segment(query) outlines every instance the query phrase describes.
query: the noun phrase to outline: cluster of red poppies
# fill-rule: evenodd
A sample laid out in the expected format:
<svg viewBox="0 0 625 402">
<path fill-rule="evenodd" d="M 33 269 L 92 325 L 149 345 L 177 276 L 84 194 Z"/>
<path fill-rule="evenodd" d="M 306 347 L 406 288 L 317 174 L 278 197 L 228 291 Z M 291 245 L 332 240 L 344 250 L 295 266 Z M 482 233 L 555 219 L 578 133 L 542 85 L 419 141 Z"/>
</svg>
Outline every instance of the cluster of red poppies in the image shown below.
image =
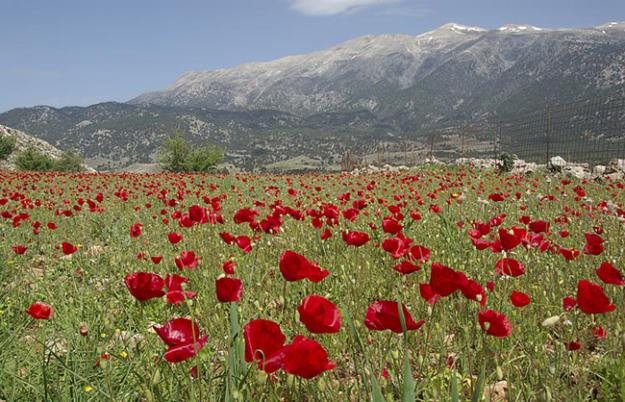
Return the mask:
<svg viewBox="0 0 625 402">
<path fill-rule="evenodd" d="M 550 220 L 529 217 L 526 195 L 518 191 L 513 194 L 500 188 L 486 196 L 483 181 L 465 183 L 467 172 L 460 171 L 455 178 L 451 173 L 436 177 L 440 182 L 422 198 L 416 189 L 432 186 L 432 177 L 421 175 L 382 176 L 360 183 L 360 187 L 341 194 L 333 201 L 321 195 L 324 188 L 312 185 L 301 177 L 297 190 L 292 178 L 286 179 L 287 191 L 283 192 L 279 186 L 268 185 L 263 190 L 271 201 L 258 199 L 232 213 L 232 232 L 215 230 L 212 245 L 223 244 L 246 255 L 254 251 L 263 237 L 279 236 L 288 229 L 287 220 L 310 224 L 322 243 L 339 234 L 336 241 L 351 252 L 374 249 L 389 259 L 391 268 L 402 276 L 426 271 L 427 279 L 417 282 L 421 299 L 432 306 L 447 298 L 456 297 L 475 308 L 470 319 L 488 335 L 504 339 L 513 333 L 513 323 L 499 303 L 495 309 L 489 300 L 493 295 L 496 279 L 506 280 L 513 288 L 506 288 L 505 297 L 516 308 L 524 308 L 532 303 L 532 297 L 519 289 L 519 278 L 537 268 L 526 262 L 528 253 L 543 254 L 566 264 L 585 257 L 602 256 L 610 242 L 604 239 L 604 228 L 598 223 L 584 231 L 584 243 L 575 244 L 567 225 L 576 218 L 599 222 L 598 216 L 622 224 L 625 220 L 623 206 L 613 201 L 595 202 L 587 198 L 583 182 L 571 189 L 569 180 L 562 180 L 553 194 L 539 196 L 539 208 L 558 201 L 558 197 L 572 197 L 580 208 L 564 207 L 561 214 Z M 221 204 L 224 200 L 235 197 L 239 206 L 246 199 L 242 191 L 234 187 L 216 197 L 201 196 L 201 190 L 192 190 L 183 177 L 171 176 L 176 188 L 174 192 L 165 191 L 156 179 L 146 179 L 145 187 L 116 188 L 114 202 L 126 203 L 142 195 L 154 197 L 163 204 L 160 221 L 168 228 L 166 238 L 171 245 L 183 244 L 195 233 L 185 230 L 202 225 L 225 225 Z M 323 345 L 317 340 L 297 334 L 288 343 L 279 323 L 261 318 L 248 321 L 242 329 L 245 346 L 245 361 L 257 363 L 259 368 L 271 374 L 279 370 L 305 378 L 312 378 L 335 367 Z M 428 237 L 409 230 L 425 217 L 443 220 L 452 206 L 462 206 L 466 198 L 464 193 L 477 193 L 483 203 L 496 211 L 491 218 L 468 219 L 463 214 L 455 226 L 468 246 L 493 257 L 484 271 L 468 273 L 432 260 L 445 261 L 435 248 L 426 247 Z M 167 304 L 180 304 L 198 295 L 188 288 L 192 282 L 181 273 L 199 268 L 203 260 L 195 251 L 177 248 L 173 261 L 179 272 L 165 275 L 143 271 L 127 273 L 124 283 L 131 295 L 140 302 L 164 297 Z M 208 336 L 202 334 L 199 323 L 189 318 L 177 317 L 153 328 L 167 347 L 163 357 L 172 364 L 192 358 L 207 344 Z M 411 298 L 399 295 L 397 300 L 369 300 L 363 322 L 368 330 L 400 333 L 418 330 L 426 320 L 415 320 L 409 310 Z M 341 330 L 341 313 L 336 304 L 319 294 L 311 293 L 302 298 L 296 307 L 301 324 L 312 334 L 331 334 Z M 578 310 L 586 314 L 606 314 L 618 309 L 602 285 L 590 279 L 577 279 L 577 293 L 562 300 L 564 311 Z M 298 252 L 286 248 L 276 262 L 284 280 L 288 282 L 306 280 L 312 283 L 321 283 L 331 272 Z M 215 299 L 223 304 L 242 301 L 244 282 L 237 276 L 235 259 L 227 259 L 222 266 L 222 272 L 215 280 Z M 102 215 L 106 210 L 102 191 L 92 198 L 47 205 L 59 219 L 74 217 L 85 211 Z M 46 202 L 24 201 L 28 197 L 12 194 L 0 199 L 0 207 L 13 200 L 15 207 L 1 211 L 2 217 L 18 228 L 31 219 L 24 210 Z M 607 256 L 595 270 L 597 279 L 609 286 L 625 286 L 625 277 Z M 35 319 L 49 319 L 53 313 L 52 306 L 36 301 L 26 312 Z M 519 185 L 524 179 L 528 189 L 538 187 L 537 180 L 512 177 L 501 181 L 501 187 Z M 148 225 L 146 221 L 131 224 L 127 235 L 138 240 Z M 515 222 L 497 206 L 511 204 L 524 214 Z M 66 241 L 56 246 L 65 256 L 76 253 L 80 248 Z M 610 183 L 609 190 L 615 199 L 623 193 L 623 183 Z M 592 331 L 599 340 L 607 337 L 607 330 L 597 323 Z M 15 255 L 28 253 L 27 244 L 14 244 L 11 248 Z M 566 343 L 567 350 L 579 350 L 584 346 L 576 339 Z M 253 176 L 236 176 L 251 192 Z M 202 198 L 206 206 L 183 204 L 186 198 L 195 200 Z M 347 176 L 336 176 L 350 186 L 357 180 Z M 32 230 L 35 236 L 44 226 L 33 221 Z M 160 264 L 164 256 L 151 255 L 152 264 Z M 391 200 L 379 196 L 395 187 Z M 152 203 L 146 203 L 134 209 L 152 210 Z M 279 198 L 283 193 L 293 203 L 289 206 Z M 55 231 L 58 225 L 49 221 L 47 228 Z M 215 191 L 219 187 L 211 184 L 203 188 Z M 148 260 L 143 252 L 136 258 Z M 151 216 L 158 222 L 158 211 Z M 170 224 L 178 225 L 171 231 Z"/>
</svg>

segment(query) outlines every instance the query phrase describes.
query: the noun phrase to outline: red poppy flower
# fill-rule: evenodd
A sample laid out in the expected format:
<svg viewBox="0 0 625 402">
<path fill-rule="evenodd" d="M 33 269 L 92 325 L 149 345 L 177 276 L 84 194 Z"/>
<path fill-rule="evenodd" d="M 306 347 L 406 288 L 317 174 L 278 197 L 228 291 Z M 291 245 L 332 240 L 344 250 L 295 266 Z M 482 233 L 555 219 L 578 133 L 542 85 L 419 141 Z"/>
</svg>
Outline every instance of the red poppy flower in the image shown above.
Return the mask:
<svg viewBox="0 0 625 402">
<path fill-rule="evenodd" d="M 351 231 L 344 231 L 342 234 L 343 241 L 348 245 L 357 247 L 361 246 L 365 244 L 370 240 L 370 236 L 365 232 Z"/>
<path fill-rule="evenodd" d="M 383 331 L 384 330 L 390 330 L 397 333 L 402 333 L 402 329 L 398 307 L 398 303 L 394 301 L 375 301 L 368 307 L 365 318 L 365 325 L 371 330 Z M 405 305 L 401 304 L 407 330 L 417 330 L 426 322 L 422 320 L 415 322 Z"/>
<path fill-rule="evenodd" d="M 386 233 L 392 234 L 396 234 L 402 231 L 403 227 L 398 221 L 393 218 L 389 217 L 383 219 L 382 224 L 383 231 Z"/>
<path fill-rule="evenodd" d="M 305 257 L 293 251 L 287 250 L 281 254 L 279 264 L 280 270 L 285 280 L 290 281 L 298 281 L 303 279 L 307 279 L 312 282 L 319 282 L 329 275 L 329 271 L 326 270 L 319 267 L 316 263 L 309 260 Z"/>
<path fill-rule="evenodd" d="M 236 237 L 230 233 L 226 232 L 220 232 L 219 235 L 220 237 L 224 242 L 225 243 L 229 245 L 234 243 L 236 241 Z"/>
<path fill-rule="evenodd" d="M 433 262 L 431 268 L 431 273 L 430 284 L 433 291 L 443 297 L 447 296 L 462 288 L 467 279 L 465 275 L 439 263 Z"/>
<path fill-rule="evenodd" d="M 587 280 L 581 280 L 578 282 L 577 297 L 577 302 L 580 309 L 587 314 L 598 314 L 607 313 L 615 310 L 616 306 L 610 303 L 609 299 L 605 294 L 602 286 Z"/>
<path fill-rule="evenodd" d="M 172 232 L 167 235 L 168 239 L 169 242 L 173 245 L 177 244 L 178 243 L 183 239 L 183 235 L 179 233 L 175 232 Z"/>
<path fill-rule="evenodd" d="M 491 229 L 491 227 L 490 223 L 477 222 L 473 222 L 474 231 L 469 231 L 470 236 L 473 237 L 482 237 L 490 233 Z"/>
<path fill-rule="evenodd" d="M 483 310 L 478 313 L 478 321 L 483 331 L 492 336 L 499 337 L 508 337 L 512 332 L 512 326 L 505 314 L 494 310 Z"/>
<path fill-rule="evenodd" d="M 310 379 L 316 377 L 324 372 L 332 369 L 336 366 L 334 362 L 329 361 L 327 353 L 323 346 L 316 341 L 302 336 L 296 336 L 289 345 L 285 346 L 280 353 L 282 354 L 282 369 L 286 372 L 306 379 Z"/>
<path fill-rule="evenodd" d="M 353 222 L 358 216 L 360 212 L 360 210 L 354 208 L 350 208 L 342 211 L 342 214 L 345 219 L 351 222 Z"/>
<path fill-rule="evenodd" d="M 460 283 L 462 284 L 460 289 L 465 298 L 479 302 L 481 306 L 485 305 L 487 300 L 485 291 L 483 287 L 477 282 L 471 279 L 468 278 Z"/>
<path fill-rule="evenodd" d="M 505 218 L 508 216 L 504 213 L 503 213 L 491 218 L 488 223 L 491 227 L 496 227 L 501 225 L 505 220 Z"/>
<path fill-rule="evenodd" d="M 604 283 L 609 284 L 620 286 L 625 286 L 625 279 L 619 270 L 614 267 L 613 265 L 608 262 L 603 262 L 600 266 L 596 271 L 596 272 L 599 277 Z"/>
<path fill-rule="evenodd" d="M 169 304 L 178 304 L 182 302 L 187 299 L 191 299 L 195 298 L 197 294 L 196 292 L 188 291 L 183 290 L 182 285 L 188 282 L 188 278 L 175 274 L 171 275 L 167 275 L 164 281 L 167 290 L 166 294 L 166 302 Z"/>
<path fill-rule="evenodd" d="M 505 229 L 500 227 L 498 230 L 499 238 L 502 248 L 506 251 L 510 251 L 519 245 L 527 235 L 527 231 L 525 229 L 517 227 L 513 227 L 510 229 Z"/>
<path fill-rule="evenodd" d="M 62 252 L 66 255 L 70 255 L 77 251 L 77 247 L 68 242 L 63 242 L 62 245 Z"/>
<path fill-rule="evenodd" d="M 183 345 L 197 341 L 200 337 L 200 330 L 197 324 L 192 320 L 185 318 L 175 318 L 162 325 L 156 325 L 153 327 L 155 331 L 167 346 L 178 346 Z"/>
<path fill-rule="evenodd" d="M 136 238 L 140 236 L 142 232 L 142 226 L 140 223 L 136 223 L 132 225 L 131 225 L 129 234 L 131 238 Z"/>
<path fill-rule="evenodd" d="M 208 221 L 206 210 L 205 208 L 200 206 L 201 205 L 193 205 L 189 207 L 188 215 L 191 221 L 195 223 L 204 223 Z"/>
<path fill-rule="evenodd" d="M 153 264 L 154 264 L 156 265 L 161 263 L 163 257 L 161 256 L 151 256 L 150 258 Z"/>
<path fill-rule="evenodd" d="M 412 210 L 409 214 L 411 218 L 415 221 L 417 221 L 421 220 L 422 217 L 418 210 Z"/>
<path fill-rule="evenodd" d="M 577 307 L 577 301 L 574 297 L 570 296 L 563 297 L 562 304 L 565 311 L 569 311 L 573 309 L 576 305 Z"/>
<path fill-rule="evenodd" d="M 558 251 L 565 259 L 565 260 L 569 261 L 573 260 L 579 256 L 580 252 L 579 250 L 572 248 L 568 249 L 560 247 Z"/>
<path fill-rule="evenodd" d="M 28 247 L 24 245 L 14 245 L 13 244 L 12 249 L 15 254 L 22 255 L 27 251 Z"/>
<path fill-rule="evenodd" d="M 602 340 L 607 338 L 607 331 L 601 326 L 597 326 L 592 328 L 592 333 L 595 338 L 599 340 Z"/>
<path fill-rule="evenodd" d="M 473 237 L 470 237 L 470 239 L 475 248 L 480 251 L 488 248 L 491 247 L 491 246 L 493 242 L 490 241 L 485 239 Z"/>
<path fill-rule="evenodd" d="M 240 249 L 245 253 L 250 253 L 252 249 L 251 240 L 248 236 L 242 235 L 235 238 L 235 242 L 237 246 Z"/>
<path fill-rule="evenodd" d="M 550 226 L 549 222 L 542 220 L 536 220 L 529 223 L 529 228 L 532 232 L 537 233 L 541 233 L 548 232 L 549 230 L 549 226 Z"/>
<path fill-rule="evenodd" d="M 604 250 L 603 244 L 604 240 L 599 235 L 592 233 L 586 233 L 585 235 L 586 243 L 583 249 L 584 254 L 591 255 L 597 255 L 601 254 Z"/>
<path fill-rule="evenodd" d="M 331 237 L 332 237 L 332 233 L 329 229 L 325 229 L 320 235 L 320 239 L 322 240 L 326 240 Z"/>
<path fill-rule="evenodd" d="M 397 259 L 402 257 L 408 251 L 407 249 L 408 243 L 405 238 L 398 236 L 386 239 L 382 243 L 382 249 L 389 253 L 393 258 Z"/>
<path fill-rule="evenodd" d="M 442 212 L 442 208 L 438 205 L 434 204 L 431 204 L 429 208 L 429 211 L 433 213 L 438 214 Z"/>
<path fill-rule="evenodd" d="M 256 210 L 249 208 L 242 208 L 236 212 L 233 219 L 236 224 L 246 223 L 253 223 L 258 213 Z"/>
<path fill-rule="evenodd" d="M 193 269 L 197 268 L 199 261 L 196 257 L 194 251 L 182 251 L 179 257 L 175 257 L 175 263 L 179 270 L 181 271 L 186 268 L 187 269 Z"/>
<path fill-rule="evenodd" d="M 439 300 L 440 300 L 441 296 L 433 290 L 430 284 L 428 283 L 423 283 L 419 285 L 420 294 L 421 296 L 428 304 L 433 305 Z"/>
<path fill-rule="evenodd" d="M 524 265 L 514 259 L 510 258 L 503 258 L 496 262 L 495 270 L 497 274 L 501 275 L 505 275 L 515 277 L 522 275 L 525 271 Z"/>
<path fill-rule="evenodd" d="M 165 360 L 169 362 L 174 363 L 186 360 L 196 355 L 204 346 L 207 341 L 207 336 L 200 337 L 200 330 L 196 323 L 187 318 L 177 318 L 169 321 L 163 326 L 154 325 L 154 330 L 169 348 L 164 355 Z"/>
<path fill-rule="evenodd" d="M 581 349 L 582 345 L 580 342 L 576 341 L 570 341 L 572 342 L 567 342 L 565 345 L 566 350 L 569 351 L 576 351 L 580 349 Z"/>
<path fill-rule="evenodd" d="M 26 311 L 32 318 L 37 319 L 44 320 L 48 320 L 52 316 L 54 312 L 53 308 L 49 304 L 39 301 L 37 301 L 29 306 L 29 307 Z"/>
<path fill-rule="evenodd" d="M 411 247 L 409 251 L 410 256 L 414 259 L 420 261 L 418 262 L 424 263 L 428 261 L 432 252 L 426 247 L 420 245 L 416 245 L 412 247 Z"/>
<path fill-rule="evenodd" d="M 522 292 L 518 291 L 513 291 L 510 296 L 510 299 L 512 303 L 515 307 L 520 308 L 524 307 L 531 303 L 531 301 L 530 297 L 526 294 Z"/>
<path fill-rule="evenodd" d="M 223 263 L 222 268 L 225 274 L 234 275 L 235 272 L 236 262 L 232 260 L 228 260 Z"/>
<path fill-rule="evenodd" d="M 489 193 L 488 199 L 494 202 L 501 202 L 505 200 L 505 195 L 501 193 L 491 193 L 490 195 Z"/>
<path fill-rule="evenodd" d="M 236 302 L 240 301 L 242 295 L 243 289 L 243 284 L 241 280 L 237 278 L 225 277 L 216 280 L 216 293 L 218 301 L 223 303 L 226 302 Z"/>
<path fill-rule="evenodd" d="M 270 374 L 276 371 L 281 366 L 281 362 L 279 358 L 275 358 L 278 352 L 282 351 L 286 337 L 282 332 L 279 325 L 273 321 L 261 319 L 257 319 L 249 322 L 243 327 L 243 335 L 245 342 L 245 359 L 247 362 L 258 361 L 258 367 Z"/>
<path fill-rule="evenodd" d="M 165 282 L 162 277 L 154 273 L 142 272 L 129 273 L 125 278 L 124 282 L 129 291 L 137 300 L 142 301 L 148 300 L 154 298 L 161 298 L 165 293 L 163 289 Z"/>
<path fill-rule="evenodd" d="M 585 191 L 582 187 L 578 185 L 573 190 L 577 195 L 578 197 L 582 197 L 586 196 L 586 192 Z"/>
<path fill-rule="evenodd" d="M 340 312 L 334 303 L 321 296 L 312 294 L 303 299 L 297 309 L 299 313 L 299 319 L 311 333 L 335 333 L 340 330 L 341 322 Z"/>
<path fill-rule="evenodd" d="M 421 267 L 407 260 L 405 260 L 400 263 L 395 265 L 393 268 L 396 271 L 404 275 L 419 271 Z"/>
</svg>

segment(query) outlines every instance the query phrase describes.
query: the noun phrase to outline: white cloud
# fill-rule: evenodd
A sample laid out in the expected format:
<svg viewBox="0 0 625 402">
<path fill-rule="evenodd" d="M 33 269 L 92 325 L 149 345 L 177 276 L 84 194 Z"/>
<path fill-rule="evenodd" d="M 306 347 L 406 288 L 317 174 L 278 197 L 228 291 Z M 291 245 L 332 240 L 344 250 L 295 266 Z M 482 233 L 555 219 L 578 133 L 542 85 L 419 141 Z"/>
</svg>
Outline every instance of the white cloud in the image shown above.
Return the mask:
<svg viewBox="0 0 625 402">
<path fill-rule="evenodd" d="M 291 8 L 304 14 L 309 15 L 332 15 L 352 11 L 359 8 L 376 5 L 394 3 L 402 0 L 292 0 Z"/>
</svg>

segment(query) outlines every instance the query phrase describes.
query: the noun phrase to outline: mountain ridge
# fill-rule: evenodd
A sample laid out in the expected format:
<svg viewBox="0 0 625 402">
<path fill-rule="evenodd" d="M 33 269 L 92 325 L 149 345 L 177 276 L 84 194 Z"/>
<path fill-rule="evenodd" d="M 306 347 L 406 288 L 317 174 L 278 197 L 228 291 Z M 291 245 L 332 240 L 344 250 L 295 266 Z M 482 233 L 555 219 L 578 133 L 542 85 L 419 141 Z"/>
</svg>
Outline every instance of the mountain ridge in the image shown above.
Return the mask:
<svg viewBox="0 0 625 402">
<path fill-rule="evenodd" d="M 609 23 L 586 29 L 556 29 L 532 27 L 528 24 L 510 24 L 491 30 L 451 23 L 416 36 L 400 34 L 371 35 L 355 38 L 320 51 L 265 62 L 249 63 L 234 68 L 184 73 L 165 90 L 139 95 L 127 103 L 109 102 L 83 107 L 52 108 L 45 106 L 14 109 L 0 114 L 0 122 L 33 134 L 60 148 L 76 147 L 92 166 L 106 170 L 122 168 L 134 163 L 149 163 L 156 159 L 159 143 L 180 128 L 191 143 L 212 142 L 226 148 L 226 161 L 242 168 L 251 169 L 302 156 L 319 161 L 321 168 L 336 167 L 345 152 L 368 153 L 375 144 L 411 143 L 417 148 L 424 146 L 422 137 L 432 128 L 458 125 L 497 117 L 534 111 L 542 105 L 565 103 L 590 97 L 612 95 L 625 97 L 625 23 Z"/>
<path fill-rule="evenodd" d="M 377 99 L 354 98 L 351 93 L 354 86 L 341 89 L 341 72 L 349 72 L 353 79 L 376 83 L 387 80 L 387 85 L 400 90 L 412 87 L 423 79 L 434 69 L 442 66 L 430 64 L 433 56 L 437 56 L 440 61 L 457 55 L 458 49 L 469 51 L 484 51 L 476 42 L 484 41 L 499 46 L 523 36 L 526 45 L 541 37 L 553 37 L 555 41 L 576 41 L 609 39 L 615 35 L 621 42 L 625 36 L 625 23 L 609 23 L 590 28 L 560 29 L 537 28 L 530 25 L 510 24 L 491 30 L 452 23 L 448 23 L 431 31 L 414 36 L 402 34 L 370 35 L 354 38 L 326 49 L 307 54 L 290 56 L 266 62 L 247 63 L 230 68 L 184 73 L 164 90 L 147 92 L 129 100 L 131 104 L 155 104 L 171 106 L 200 106 L 229 110 L 270 109 L 286 111 L 303 116 L 331 109 L 343 111 L 364 108 L 380 113 Z M 368 63 L 376 57 L 391 65 L 398 74 L 392 75 L 381 64 Z M 519 60 L 506 60 L 509 64 L 503 63 L 497 67 L 510 67 Z M 280 91 L 280 87 L 290 86 L 296 89 L 291 91 Z M 524 50 L 518 47 L 514 50 Z"/>
</svg>

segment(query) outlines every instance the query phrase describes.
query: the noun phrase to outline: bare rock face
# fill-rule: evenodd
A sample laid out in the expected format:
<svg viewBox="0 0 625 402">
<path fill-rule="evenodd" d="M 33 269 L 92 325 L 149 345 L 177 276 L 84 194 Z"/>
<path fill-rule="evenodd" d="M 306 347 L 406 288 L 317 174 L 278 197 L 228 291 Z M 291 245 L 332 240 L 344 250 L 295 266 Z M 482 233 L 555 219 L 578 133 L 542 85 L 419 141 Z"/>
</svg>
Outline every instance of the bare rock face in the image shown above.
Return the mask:
<svg viewBox="0 0 625 402">
<path fill-rule="evenodd" d="M 588 164 L 577 164 L 573 165 L 568 165 L 561 171 L 568 177 L 583 179 L 588 179 L 592 177 Z"/>
<path fill-rule="evenodd" d="M 36 138 L 19 130 L 14 129 L 0 124 L 0 136 L 13 136 L 16 140 L 16 146 L 14 151 L 6 160 L 0 161 L 0 170 L 15 170 L 15 158 L 18 153 L 30 147 L 34 148 L 45 155 L 57 160 L 64 152 L 41 139 Z M 84 166 L 85 170 L 88 171 L 94 172 L 95 170 L 85 165 Z"/>
<path fill-rule="evenodd" d="M 415 113 L 415 109 L 427 109 L 425 115 L 437 116 L 454 111 L 476 113 L 475 106 L 484 111 L 493 106 L 486 100 L 503 101 L 512 96 L 527 98 L 531 105 L 531 91 L 542 91 L 548 98 L 557 95 L 548 89 L 560 86 L 545 84 L 569 83 L 573 80 L 584 80 L 584 84 L 604 88 L 621 84 L 625 71 L 622 44 L 625 39 L 625 24 L 615 23 L 584 29 L 543 29 L 529 25 L 507 25 L 493 30 L 450 23 L 417 36 L 403 35 L 369 35 L 353 39 L 325 50 L 307 54 L 291 56 L 272 61 L 250 63 L 226 69 L 187 72 L 165 89 L 140 95 L 129 102 L 134 104 L 147 105 L 204 107 L 228 110 L 279 110 L 299 115 L 307 115 L 329 111 L 349 111 L 366 109 L 380 116 Z M 599 74 L 588 69 L 598 63 Z M 410 94 L 426 94 L 423 99 Z M 529 89 L 528 76 L 534 84 Z M 520 94 L 528 88 L 527 97 Z M 366 89 L 375 86 L 375 92 Z"/>
<path fill-rule="evenodd" d="M 554 156 L 550 158 L 549 163 L 552 168 L 559 171 L 567 165 L 567 163 L 565 159 L 560 156 Z"/>
<path fill-rule="evenodd" d="M 469 158 L 458 158 L 454 161 L 456 165 L 467 165 L 482 169 L 492 169 L 496 168 L 499 161 L 495 159 L 491 159 Z"/>
<path fill-rule="evenodd" d="M 611 172 L 621 172 L 625 173 L 625 159 L 614 159 L 610 161 L 609 167 L 608 167 Z"/>
</svg>

